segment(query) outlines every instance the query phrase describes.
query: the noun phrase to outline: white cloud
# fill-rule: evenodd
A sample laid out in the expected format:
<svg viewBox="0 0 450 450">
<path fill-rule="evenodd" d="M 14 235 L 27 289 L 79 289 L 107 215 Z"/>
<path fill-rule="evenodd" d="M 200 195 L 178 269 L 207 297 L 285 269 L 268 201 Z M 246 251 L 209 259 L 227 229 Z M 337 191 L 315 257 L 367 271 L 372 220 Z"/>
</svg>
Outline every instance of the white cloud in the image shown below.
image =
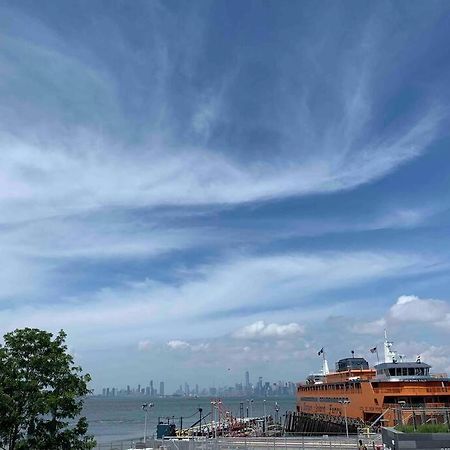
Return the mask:
<svg viewBox="0 0 450 450">
<path fill-rule="evenodd" d="M 450 331 L 450 302 L 436 299 L 423 299 L 413 295 L 401 295 L 392 306 L 390 306 L 384 317 L 371 321 L 362 321 L 356 325 L 350 327 L 353 332 L 363 334 L 381 335 L 384 329 L 391 329 L 399 324 L 402 325 L 419 322 L 431 324 L 431 326 Z"/>
<path fill-rule="evenodd" d="M 95 293 L 66 300 L 50 306 L 27 304 L 3 311 L 0 320 L 0 327 L 7 329 L 30 325 L 53 329 L 65 328 L 82 340 L 92 332 L 109 339 L 123 339 L 122 335 L 114 337 L 110 335 L 119 325 L 131 339 L 139 325 L 152 327 L 152 337 L 167 339 L 169 334 L 168 323 L 192 337 L 200 338 L 204 335 L 230 333 L 238 326 L 244 326 L 250 316 L 262 313 L 268 306 L 273 312 L 273 305 L 278 305 L 281 309 L 280 317 L 284 320 L 292 320 L 292 311 L 311 297 L 348 286 L 354 287 L 366 282 L 397 276 L 424 273 L 440 269 L 440 265 L 410 254 L 355 252 L 348 253 L 325 252 L 316 254 L 286 254 L 262 256 L 250 256 L 236 255 L 216 264 L 199 267 L 180 280 L 176 286 L 150 280 L 133 283 L 125 283 L 118 287 L 101 289 Z M 264 326 L 264 333 L 275 335 L 296 331 L 296 326 L 270 324 Z M 247 315 L 236 319 L 232 313 L 241 309 L 244 303 L 249 311 Z M 336 306 L 319 305 L 330 310 Z M 214 326 L 211 326 L 211 317 L 216 317 Z M 202 319 L 206 314 L 209 320 Z M 301 317 L 309 312 L 303 311 Z"/>
<path fill-rule="evenodd" d="M 167 346 L 172 350 L 186 350 L 188 349 L 193 352 L 202 352 L 208 350 L 211 344 L 202 342 L 192 344 L 186 341 L 180 340 L 172 340 L 168 342 L 167 341 Z"/>
<path fill-rule="evenodd" d="M 403 295 L 398 298 L 396 303 L 391 307 L 388 314 L 391 321 L 412 321 L 423 322 L 440 323 L 448 317 L 450 317 L 450 304 L 441 300 L 429 299 L 422 299 L 413 295 Z"/>
<path fill-rule="evenodd" d="M 62 142 L 57 146 L 41 148 L 25 141 L 0 136 L 0 166 L 2 170 L 3 187 L 0 203 L 8 213 L 2 217 L 2 222 L 24 219 L 32 217 L 38 218 L 56 214 L 68 214 L 102 208 L 106 206 L 144 206 L 229 203 L 238 203 L 292 195 L 302 195 L 317 192 L 330 192 L 351 188 L 372 180 L 392 170 L 399 164 L 419 154 L 432 139 L 435 120 L 426 116 L 421 123 L 399 140 L 355 153 L 339 156 L 338 150 L 331 162 L 325 154 L 314 159 L 292 159 L 283 167 L 271 164 L 261 166 L 258 162 L 242 165 L 230 158 L 205 149 L 180 147 L 169 152 L 164 150 L 165 144 L 161 148 L 152 146 L 130 154 L 107 142 L 99 143 L 97 138 L 83 138 L 72 150 L 70 142 Z M 76 184 L 66 182 L 71 179 L 77 180 Z M 95 140 L 95 150 L 91 147 Z"/>
<path fill-rule="evenodd" d="M 304 327 L 294 322 L 286 324 L 269 323 L 267 324 L 263 321 L 257 321 L 238 330 L 233 333 L 234 337 L 243 339 L 264 338 L 276 338 L 287 337 L 302 334 L 304 333 Z"/>
<path fill-rule="evenodd" d="M 180 340 L 172 340 L 168 342 L 167 341 L 167 345 L 170 349 L 175 350 L 182 350 L 190 348 L 190 344 L 188 342 Z"/>
</svg>

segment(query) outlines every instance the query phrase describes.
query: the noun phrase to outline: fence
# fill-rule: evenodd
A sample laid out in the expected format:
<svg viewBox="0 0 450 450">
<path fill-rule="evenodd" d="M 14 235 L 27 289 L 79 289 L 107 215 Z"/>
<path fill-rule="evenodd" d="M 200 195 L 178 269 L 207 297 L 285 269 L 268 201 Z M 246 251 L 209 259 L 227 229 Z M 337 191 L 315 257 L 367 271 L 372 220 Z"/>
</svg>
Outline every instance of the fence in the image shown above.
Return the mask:
<svg viewBox="0 0 450 450">
<path fill-rule="evenodd" d="M 147 447 L 150 448 L 164 450 L 325 450 L 329 449 L 354 450 L 358 448 L 358 440 L 361 439 L 369 450 L 374 450 L 379 448 L 380 440 L 378 436 L 364 436 L 352 435 L 347 438 L 346 436 L 334 436 L 320 435 L 316 436 L 296 435 L 298 436 L 274 437 L 222 437 L 215 439 L 179 439 L 147 440 Z M 102 450 L 126 450 L 134 448 L 134 441 L 126 440 L 128 441 L 118 441 L 107 444 L 99 444 L 95 449 Z"/>
</svg>

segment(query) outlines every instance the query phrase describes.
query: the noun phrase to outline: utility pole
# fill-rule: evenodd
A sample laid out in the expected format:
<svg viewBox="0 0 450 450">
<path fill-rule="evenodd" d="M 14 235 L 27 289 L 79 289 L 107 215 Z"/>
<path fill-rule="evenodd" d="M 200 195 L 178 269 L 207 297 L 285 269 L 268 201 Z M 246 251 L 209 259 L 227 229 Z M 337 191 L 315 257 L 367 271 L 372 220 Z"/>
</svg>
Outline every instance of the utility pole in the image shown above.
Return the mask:
<svg viewBox="0 0 450 450">
<path fill-rule="evenodd" d="M 350 405 L 350 400 L 339 400 L 339 404 L 340 403 L 343 405 L 344 409 L 345 423 L 346 433 L 346 437 L 349 438 L 348 424 L 347 413 L 347 407 L 349 403 Z"/>
<path fill-rule="evenodd" d="M 264 398 L 263 402 L 263 406 L 264 420 L 264 436 L 266 435 L 267 431 L 267 427 L 266 410 L 266 401 Z"/>
<path fill-rule="evenodd" d="M 142 408 L 145 412 L 144 432 L 144 443 L 146 443 L 147 433 L 147 429 L 148 415 L 150 408 L 154 407 L 154 404 L 152 403 L 146 403 L 142 405 Z"/>
</svg>

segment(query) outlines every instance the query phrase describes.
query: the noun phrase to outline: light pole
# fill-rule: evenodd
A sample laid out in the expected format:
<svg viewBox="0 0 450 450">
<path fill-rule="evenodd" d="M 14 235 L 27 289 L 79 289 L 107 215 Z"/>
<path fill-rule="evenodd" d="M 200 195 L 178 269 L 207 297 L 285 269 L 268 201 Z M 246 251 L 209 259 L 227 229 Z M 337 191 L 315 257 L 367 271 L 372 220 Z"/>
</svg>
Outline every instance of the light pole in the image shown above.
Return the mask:
<svg viewBox="0 0 450 450">
<path fill-rule="evenodd" d="M 399 415 L 399 421 L 400 425 L 403 425 L 403 408 L 406 404 L 406 401 L 402 400 L 400 400 L 399 402 L 398 400 L 399 408 L 399 412 L 398 417 Z"/>
<path fill-rule="evenodd" d="M 279 407 L 277 402 L 275 402 L 275 420 L 278 425 L 278 417 Z"/>
<path fill-rule="evenodd" d="M 217 403 L 216 401 L 211 401 L 212 411 L 212 426 L 214 426 L 214 429 L 210 430 L 213 432 L 211 433 L 216 439 L 217 435 L 217 430 L 215 420 L 215 407 Z"/>
<path fill-rule="evenodd" d="M 142 406 L 142 408 L 145 412 L 145 416 L 144 435 L 144 444 L 146 443 L 147 431 L 148 413 L 150 409 L 150 408 L 154 407 L 154 403 L 145 403 Z"/>
<path fill-rule="evenodd" d="M 263 402 L 263 406 L 264 420 L 264 437 L 266 434 L 267 427 L 266 412 L 266 401 L 264 398 Z"/>
<path fill-rule="evenodd" d="M 254 400 L 252 398 L 250 401 L 250 415 L 252 419 L 253 417 L 253 404 Z"/>
<path fill-rule="evenodd" d="M 198 408 L 199 414 L 199 425 L 200 435 L 203 436 L 202 425 L 202 413 L 203 409 L 200 407 Z"/>
<path fill-rule="evenodd" d="M 347 411 L 347 405 L 350 404 L 350 400 L 346 399 L 347 400 L 339 400 L 338 402 L 343 405 L 344 409 L 345 422 L 346 434 L 347 439 L 349 436 L 348 426 Z"/>
<path fill-rule="evenodd" d="M 219 401 L 218 399 L 217 406 L 218 421 L 219 435 L 221 434 L 221 407 L 222 403 L 220 399 Z M 216 434 L 217 436 L 217 433 Z"/>
</svg>

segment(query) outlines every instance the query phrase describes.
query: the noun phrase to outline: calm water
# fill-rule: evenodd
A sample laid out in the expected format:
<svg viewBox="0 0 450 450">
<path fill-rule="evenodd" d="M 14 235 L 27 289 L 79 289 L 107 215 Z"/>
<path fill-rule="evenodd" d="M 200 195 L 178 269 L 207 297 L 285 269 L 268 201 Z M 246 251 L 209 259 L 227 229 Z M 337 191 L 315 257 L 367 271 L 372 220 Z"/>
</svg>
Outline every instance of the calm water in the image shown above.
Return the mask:
<svg viewBox="0 0 450 450">
<path fill-rule="evenodd" d="M 179 428 L 179 417 L 183 415 L 183 427 L 190 426 L 199 419 L 198 407 L 203 408 L 203 417 L 211 410 L 210 398 L 176 398 L 152 399 L 143 397 L 90 397 L 85 400 L 83 413 L 89 421 L 89 433 L 95 436 L 98 443 L 106 443 L 117 440 L 134 439 L 143 435 L 144 421 L 144 413 L 141 407 L 143 403 L 152 401 L 155 405 L 150 412 L 148 429 L 151 436 L 155 431 L 158 417 L 177 417 L 176 423 Z M 278 401 L 280 418 L 285 412 L 295 409 L 295 398 L 266 398 L 266 408 L 267 414 L 275 415 L 274 408 Z M 241 398 L 227 398 L 222 400 L 227 411 L 231 411 L 234 415 L 239 416 L 239 410 L 240 402 L 244 401 L 244 415 L 246 415 L 247 401 Z M 263 399 L 254 399 L 253 406 L 253 416 L 263 415 Z"/>
</svg>

